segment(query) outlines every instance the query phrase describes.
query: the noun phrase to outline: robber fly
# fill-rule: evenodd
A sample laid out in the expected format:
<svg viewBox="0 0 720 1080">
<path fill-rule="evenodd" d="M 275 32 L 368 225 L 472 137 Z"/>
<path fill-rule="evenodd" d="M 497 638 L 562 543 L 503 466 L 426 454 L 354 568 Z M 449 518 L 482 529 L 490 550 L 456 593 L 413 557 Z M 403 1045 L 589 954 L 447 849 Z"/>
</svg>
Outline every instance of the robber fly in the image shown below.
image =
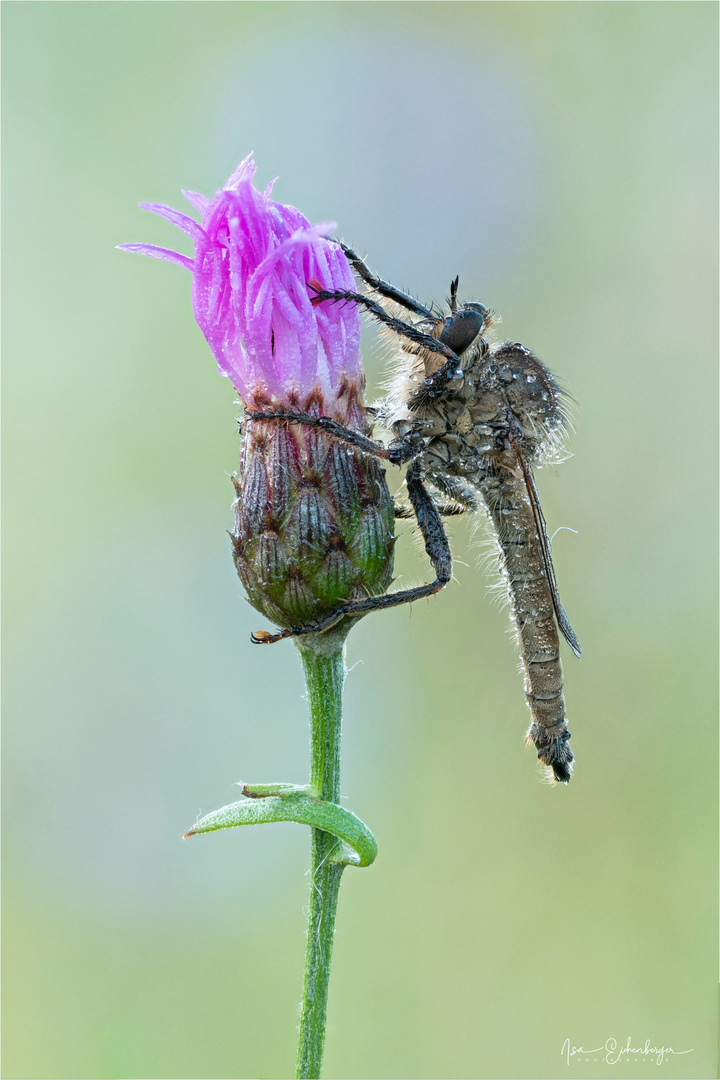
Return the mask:
<svg viewBox="0 0 720 1080">
<path fill-rule="evenodd" d="M 435 576 L 433 583 L 343 604 L 333 614 L 307 626 L 252 635 L 257 644 L 325 630 L 341 618 L 407 603 L 437 593 L 451 579 L 451 553 L 442 517 L 485 507 L 494 531 L 522 657 L 526 697 L 532 720 L 527 736 L 555 781 L 568 783 L 573 765 L 563 697 L 558 629 L 578 657 L 582 649 L 560 602 L 547 533 L 532 470 L 559 455 L 566 424 L 562 395 L 551 373 L 527 347 L 510 341 L 489 345 L 485 337 L 495 321 L 493 313 L 480 302 L 458 304 L 458 278 L 451 283 L 448 314 L 425 306 L 372 273 L 363 259 L 345 245 L 340 245 L 368 292 L 328 291 L 312 280 L 313 303 L 352 302 L 369 311 L 398 341 L 398 360 L 390 398 L 377 409 L 377 418 L 394 436 L 387 447 L 326 417 L 282 411 L 248 413 L 250 420 L 280 419 L 319 428 L 343 442 L 396 465 L 408 464 L 405 481 L 410 506 L 397 505 L 396 517 L 416 517 Z"/>
</svg>

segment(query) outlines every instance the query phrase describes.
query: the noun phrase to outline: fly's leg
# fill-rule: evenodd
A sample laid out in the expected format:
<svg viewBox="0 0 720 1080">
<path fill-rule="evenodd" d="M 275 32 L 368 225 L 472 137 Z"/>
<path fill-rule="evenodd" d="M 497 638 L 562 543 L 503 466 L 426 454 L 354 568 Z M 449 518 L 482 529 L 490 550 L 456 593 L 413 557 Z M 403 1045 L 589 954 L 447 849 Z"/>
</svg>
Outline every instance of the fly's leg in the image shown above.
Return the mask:
<svg viewBox="0 0 720 1080">
<path fill-rule="evenodd" d="M 437 506 L 422 482 L 418 465 L 415 461 L 409 468 L 406 479 L 409 497 L 422 534 L 426 550 L 436 575 L 432 583 L 410 589 L 357 601 L 347 602 L 330 615 L 310 625 L 287 629 L 274 634 L 259 632 L 251 635 L 251 640 L 257 644 L 268 644 L 287 638 L 322 632 L 330 628 L 346 615 L 351 617 L 412 602 L 435 594 L 447 584 L 451 577 L 451 554 L 449 544 Z"/>
<path fill-rule="evenodd" d="M 426 474 L 427 479 L 444 495 L 451 501 L 447 505 L 460 507 L 447 513 L 459 513 L 464 510 L 475 512 L 481 509 L 481 502 L 477 490 L 461 478 L 438 470 L 428 470 Z"/>
<path fill-rule="evenodd" d="M 456 516 L 468 512 L 466 507 L 454 502 L 435 502 L 435 507 L 438 513 L 443 517 L 450 516 Z M 394 515 L 395 519 L 401 519 L 405 520 L 414 518 L 415 514 L 413 508 L 404 503 L 394 502 Z"/>
<path fill-rule="evenodd" d="M 364 260 L 351 248 L 339 241 L 334 241 L 339 244 L 355 271 L 375 292 L 407 309 L 411 312 L 433 321 L 439 319 L 437 314 L 388 282 L 372 273 Z M 413 395 L 412 405 L 426 404 L 429 399 L 437 398 L 456 375 L 458 364 L 456 355 L 426 343 L 425 347 L 446 357 L 446 364 L 433 375 L 428 384 Z M 451 314 L 456 313 L 459 278 L 457 277 L 451 282 L 449 303 Z M 405 331 L 389 322 L 376 309 L 372 307 L 371 312 L 397 332 L 409 336 Z"/>
<path fill-rule="evenodd" d="M 374 441 L 356 430 L 346 427 L 330 418 L 286 410 L 256 411 L 245 409 L 248 421 L 281 420 L 319 429 L 343 442 L 356 448 L 363 452 L 394 464 L 401 465 L 408 461 L 425 446 L 421 436 L 410 433 L 395 441 L 388 448 Z"/>
<path fill-rule="evenodd" d="M 423 386 L 413 394 L 409 402 L 410 408 L 414 410 L 441 396 L 450 382 L 462 376 L 461 361 L 457 354 L 444 343 L 408 323 L 389 315 L 382 306 L 368 296 L 347 290 L 324 290 L 311 280 L 308 285 L 316 292 L 311 303 L 320 303 L 328 300 L 335 302 L 343 300 L 353 302 L 364 307 L 379 321 L 401 336 L 405 337 L 422 348 L 446 358 L 445 363 L 431 376 L 426 379 Z"/>
<path fill-rule="evenodd" d="M 369 296 L 348 290 L 328 290 L 320 288 L 311 281 L 308 286 L 316 292 L 310 303 L 317 304 L 327 301 L 337 302 L 343 300 L 355 303 L 366 308 L 374 317 L 400 335 L 405 337 L 424 348 L 445 357 L 457 367 L 461 363 L 457 354 L 442 342 L 414 326 L 388 314 L 383 307 Z"/>
<path fill-rule="evenodd" d="M 355 251 L 339 241 L 333 241 L 339 244 L 356 273 L 376 292 L 388 299 L 400 305 L 413 313 L 434 321 L 437 317 L 431 309 L 427 308 L 412 297 L 392 285 L 383 279 L 372 273 L 363 258 L 357 255 Z"/>
<path fill-rule="evenodd" d="M 439 492 L 446 499 L 442 500 L 436 496 L 433 501 L 438 513 L 442 516 L 456 516 L 468 511 L 475 512 L 479 510 L 481 505 L 477 491 L 461 478 L 433 470 L 426 470 L 425 477 Z M 394 514 L 396 519 L 407 519 L 415 516 L 412 507 L 400 502 L 394 502 Z"/>
</svg>

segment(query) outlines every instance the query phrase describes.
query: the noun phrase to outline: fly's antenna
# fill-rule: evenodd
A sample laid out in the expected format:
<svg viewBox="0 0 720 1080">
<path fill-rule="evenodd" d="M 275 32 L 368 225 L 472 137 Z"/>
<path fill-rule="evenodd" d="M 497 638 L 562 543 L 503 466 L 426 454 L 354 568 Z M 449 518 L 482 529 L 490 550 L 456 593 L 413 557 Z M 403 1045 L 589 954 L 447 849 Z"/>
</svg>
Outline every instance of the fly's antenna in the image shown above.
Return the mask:
<svg viewBox="0 0 720 1080">
<path fill-rule="evenodd" d="M 459 282 L 459 276 L 458 276 L 451 282 L 450 289 L 450 296 L 448 300 L 451 315 L 454 315 L 457 310 L 457 297 Z"/>
</svg>

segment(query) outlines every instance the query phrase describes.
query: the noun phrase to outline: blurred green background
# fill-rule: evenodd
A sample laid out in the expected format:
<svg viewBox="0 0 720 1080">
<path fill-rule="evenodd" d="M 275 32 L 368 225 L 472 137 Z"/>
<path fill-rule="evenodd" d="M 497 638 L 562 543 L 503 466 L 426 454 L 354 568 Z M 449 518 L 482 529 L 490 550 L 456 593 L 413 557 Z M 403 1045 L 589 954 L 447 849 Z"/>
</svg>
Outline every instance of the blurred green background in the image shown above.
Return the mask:
<svg viewBox="0 0 720 1080">
<path fill-rule="evenodd" d="M 457 272 L 464 297 L 480 299 L 503 315 L 501 334 L 532 346 L 578 400 L 572 460 L 537 477 L 550 532 L 565 524 L 553 547 L 563 602 L 586 650 L 579 662 L 564 648 L 568 708 L 578 766 L 569 789 L 549 789 L 522 741 L 528 718 L 514 648 L 479 563 L 488 543 L 463 520 L 451 524 L 457 581 L 434 601 L 364 619 L 349 637 L 344 754 L 345 802 L 375 830 L 381 853 L 372 869 L 347 871 L 340 897 L 326 1055 L 327 1078 L 715 1077 L 715 670 L 717 5 L 710 3 L 37 3 L 3 4 L 5 509 L 5 1077 L 284 1077 L 292 1074 L 301 981 L 309 841 L 299 825 L 244 830 L 179 842 L 197 816 L 237 797 L 236 780 L 304 782 L 307 772 L 306 717 L 300 668 L 291 644 L 257 651 L 248 634 L 265 624 L 244 602 L 228 549 L 237 406 L 192 318 L 188 273 L 113 250 L 123 240 L 183 245 L 172 226 L 136 209 L 140 199 L 182 206 L 181 186 L 213 194 L 247 152 L 255 150 L 259 185 L 280 174 L 275 194 L 316 221 L 331 219 L 381 274 L 425 299 L 442 299 Z M 636 1055 L 610 1066 L 599 1053 L 564 1059 L 563 1041 L 589 1048 L 628 1041 L 693 1052 L 664 1060 Z M 396 568 L 404 583 L 428 578 L 412 529 L 404 524 Z M 371 397 L 382 391 L 383 369 L 375 331 L 366 332 Z"/>
</svg>

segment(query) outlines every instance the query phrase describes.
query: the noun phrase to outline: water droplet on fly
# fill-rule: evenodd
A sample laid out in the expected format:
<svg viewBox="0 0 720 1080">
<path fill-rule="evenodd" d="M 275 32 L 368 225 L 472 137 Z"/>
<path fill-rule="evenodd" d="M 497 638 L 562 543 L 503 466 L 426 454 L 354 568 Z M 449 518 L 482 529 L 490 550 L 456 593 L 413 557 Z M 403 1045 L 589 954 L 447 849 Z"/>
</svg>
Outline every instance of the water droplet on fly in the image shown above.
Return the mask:
<svg viewBox="0 0 720 1080">
<path fill-rule="evenodd" d="M 513 372 L 512 375 L 512 379 L 518 379 L 519 376 L 517 372 Z"/>
<path fill-rule="evenodd" d="M 528 383 L 532 383 L 536 381 L 536 376 L 532 375 L 528 375 L 527 377 L 527 381 Z"/>
<path fill-rule="evenodd" d="M 431 377 L 426 377 L 424 380 L 424 384 L 428 386 L 432 384 L 433 380 Z"/>
<path fill-rule="evenodd" d="M 546 401 L 549 400 L 549 395 L 545 392 L 543 392 L 542 395 L 542 400 Z"/>
</svg>

